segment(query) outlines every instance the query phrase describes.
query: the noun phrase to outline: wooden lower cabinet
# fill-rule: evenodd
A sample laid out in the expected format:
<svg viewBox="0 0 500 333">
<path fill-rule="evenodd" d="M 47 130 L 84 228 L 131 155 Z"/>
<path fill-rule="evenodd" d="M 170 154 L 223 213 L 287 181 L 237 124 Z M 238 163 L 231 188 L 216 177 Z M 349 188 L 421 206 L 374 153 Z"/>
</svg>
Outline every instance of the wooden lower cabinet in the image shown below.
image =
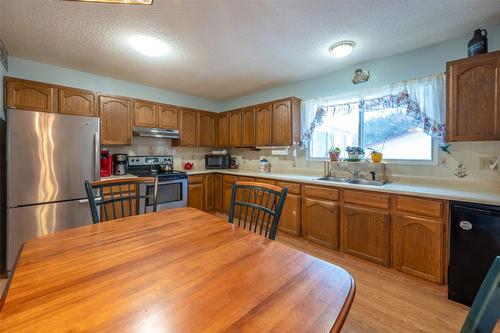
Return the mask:
<svg viewBox="0 0 500 333">
<path fill-rule="evenodd" d="M 205 196 L 204 209 L 206 211 L 213 211 L 215 208 L 215 199 L 214 195 L 215 185 L 215 178 L 213 173 L 211 174 L 206 174 L 204 177 L 204 198 Z"/>
<path fill-rule="evenodd" d="M 374 209 L 348 205 L 344 205 L 342 209 L 341 226 L 341 250 L 385 266 L 390 266 L 390 232 L 391 216 L 390 212 L 379 211 Z"/>
<path fill-rule="evenodd" d="M 215 174 L 214 177 L 214 205 L 215 211 L 220 212 L 224 211 L 223 210 L 223 175 L 221 174 Z"/>
<path fill-rule="evenodd" d="M 395 235 L 395 268 L 403 272 L 418 276 L 431 281 L 439 283 L 443 283 L 443 251 L 444 225 L 442 221 L 399 214 L 396 218 Z"/>
<path fill-rule="evenodd" d="M 310 185 L 272 179 L 227 175 L 216 173 L 213 177 L 213 206 L 215 211 L 229 213 L 233 181 L 252 181 L 288 187 L 288 194 L 282 212 L 278 229 L 280 233 L 301 237 L 307 240 L 332 249 L 338 249 L 349 254 L 437 283 L 446 282 L 445 264 L 447 256 L 447 236 L 448 202 L 441 200 L 363 191 L 343 190 L 331 187 Z M 202 191 L 196 186 L 190 186 L 190 192 Z M 211 179 L 205 179 L 205 188 L 210 188 Z M 210 201 L 205 201 L 205 209 L 209 209 Z"/>
<path fill-rule="evenodd" d="M 278 229 L 281 231 L 286 232 L 295 236 L 300 236 L 301 210 L 301 196 L 294 194 L 288 194 L 283 207 L 280 220 Z"/>
<path fill-rule="evenodd" d="M 224 175 L 223 178 L 223 210 L 222 208 L 223 213 L 228 214 L 229 214 L 230 204 L 231 200 L 231 196 L 233 183 L 237 180 L 237 176 Z"/>
<path fill-rule="evenodd" d="M 192 175 L 188 177 L 188 207 L 196 208 L 200 210 L 204 210 L 205 196 L 204 183 L 204 179 L 205 179 L 204 175 Z"/>
<path fill-rule="evenodd" d="M 336 249 L 338 248 L 338 227 L 339 205 L 338 203 L 327 200 L 304 197 L 302 201 L 302 216 L 301 227 L 302 237 L 321 245 Z"/>
</svg>

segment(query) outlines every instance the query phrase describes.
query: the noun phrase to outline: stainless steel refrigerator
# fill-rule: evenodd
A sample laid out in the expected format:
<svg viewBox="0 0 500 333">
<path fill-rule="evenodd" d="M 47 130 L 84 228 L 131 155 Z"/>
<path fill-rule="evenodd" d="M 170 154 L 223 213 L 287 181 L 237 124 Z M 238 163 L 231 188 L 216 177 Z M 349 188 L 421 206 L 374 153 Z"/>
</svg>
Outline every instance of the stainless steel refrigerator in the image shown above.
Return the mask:
<svg viewBox="0 0 500 333">
<path fill-rule="evenodd" d="M 98 180 L 100 175 L 99 134 L 99 118 L 18 110 L 7 110 L 7 271 L 12 271 L 22 244 L 28 240 L 64 229 L 91 224 L 92 221 L 84 187 L 84 180 Z"/>
</svg>

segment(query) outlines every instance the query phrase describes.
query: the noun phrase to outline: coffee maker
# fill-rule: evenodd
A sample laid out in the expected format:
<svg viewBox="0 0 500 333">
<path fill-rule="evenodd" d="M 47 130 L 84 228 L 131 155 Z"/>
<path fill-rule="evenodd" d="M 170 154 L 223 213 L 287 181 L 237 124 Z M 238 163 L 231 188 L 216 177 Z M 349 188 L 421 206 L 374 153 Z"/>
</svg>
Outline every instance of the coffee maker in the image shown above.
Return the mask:
<svg viewBox="0 0 500 333">
<path fill-rule="evenodd" d="M 114 154 L 113 157 L 113 174 L 116 175 L 126 175 L 128 171 L 127 168 L 128 167 L 127 163 L 128 159 L 128 155 L 126 154 Z"/>
<path fill-rule="evenodd" d="M 101 149 L 100 170 L 100 176 L 103 177 L 107 177 L 111 176 L 112 172 L 112 155 L 110 154 L 108 149 Z"/>
</svg>

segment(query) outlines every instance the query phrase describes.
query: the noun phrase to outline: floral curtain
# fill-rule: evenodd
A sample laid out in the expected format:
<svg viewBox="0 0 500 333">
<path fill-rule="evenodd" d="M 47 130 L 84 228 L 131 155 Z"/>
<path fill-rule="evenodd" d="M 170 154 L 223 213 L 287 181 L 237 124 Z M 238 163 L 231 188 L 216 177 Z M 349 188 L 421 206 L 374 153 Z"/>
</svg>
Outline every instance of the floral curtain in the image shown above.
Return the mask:
<svg viewBox="0 0 500 333">
<path fill-rule="evenodd" d="M 416 126 L 421 127 L 425 133 L 437 138 L 441 144 L 444 140 L 445 128 L 444 120 L 445 116 L 445 97 L 444 82 L 445 78 L 443 72 L 422 78 L 399 82 L 382 88 L 362 91 L 352 95 L 346 101 L 346 96 L 334 96 L 304 101 L 302 107 L 302 125 L 303 131 L 301 139 L 303 145 L 308 146 L 315 129 L 322 124 L 325 117 L 329 113 L 333 115 L 339 112 L 348 113 L 357 110 L 361 112 L 373 112 L 388 108 L 405 108 L 406 114 L 412 118 Z M 346 102 L 338 102 L 342 100 Z"/>
</svg>

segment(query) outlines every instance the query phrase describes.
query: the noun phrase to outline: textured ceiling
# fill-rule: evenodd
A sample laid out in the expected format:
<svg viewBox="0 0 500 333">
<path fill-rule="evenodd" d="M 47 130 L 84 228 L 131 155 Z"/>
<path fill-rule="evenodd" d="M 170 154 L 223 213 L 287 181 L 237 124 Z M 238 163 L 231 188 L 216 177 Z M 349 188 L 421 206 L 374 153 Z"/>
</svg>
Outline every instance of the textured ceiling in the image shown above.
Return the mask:
<svg viewBox="0 0 500 333">
<path fill-rule="evenodd" d="M 152 6 L 113 5 L 54 0 L 0 0 L 0 33 L 11 55 L 24 58 L 217 100 L 224 100 L 244 95 L 291 81 L 309 78 L 352 64 L 414 49 L 471 33 L 474 28 L 500 23 L 500 0 L 377 0 L 283 1 L 217 0 L 181 1 L 155 0 Z M 171 54 L 158 58 L 148 58 L 131 49 L 126 41 L 129 36 L 136 33 L 151 35 L 167 42 L 172 48 Z M 342 39 L 352 39 L 358 44 L 349 58 L 337 59 L 328 54 L 328 45 Z"/>
</svg>

